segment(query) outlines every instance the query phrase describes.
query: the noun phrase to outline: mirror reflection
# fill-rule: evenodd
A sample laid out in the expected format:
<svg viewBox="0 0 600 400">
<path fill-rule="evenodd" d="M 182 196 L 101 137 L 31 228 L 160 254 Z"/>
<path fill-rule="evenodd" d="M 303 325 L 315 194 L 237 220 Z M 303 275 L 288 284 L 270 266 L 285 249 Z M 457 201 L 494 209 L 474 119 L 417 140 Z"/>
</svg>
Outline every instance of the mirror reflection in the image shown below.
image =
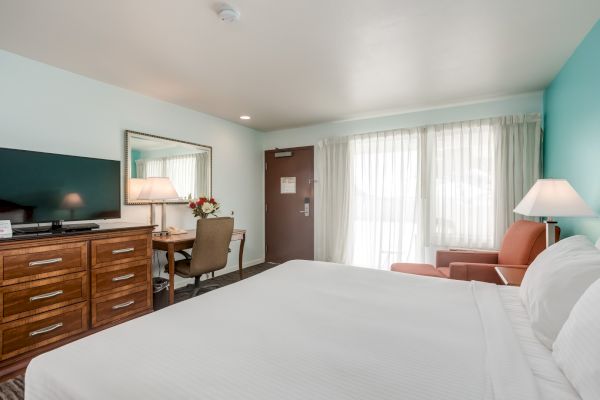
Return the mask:
<svg viewBox="0 0 600 400">
<path fill-rule="evenodd" d="M 139 198 L 138 197 L 146 178 L 163 177 L 168 178 L 178 194 L 178 198 L 167 202 L 184 202 L 188 199 L 204 196 L 211 197 L 211 177 L 212 151 L 211 147 L 130 131 L 126 131 L 127 152 L 126 169 L 126 204 L 139 204 L 150 202 Z"/>
</svg>

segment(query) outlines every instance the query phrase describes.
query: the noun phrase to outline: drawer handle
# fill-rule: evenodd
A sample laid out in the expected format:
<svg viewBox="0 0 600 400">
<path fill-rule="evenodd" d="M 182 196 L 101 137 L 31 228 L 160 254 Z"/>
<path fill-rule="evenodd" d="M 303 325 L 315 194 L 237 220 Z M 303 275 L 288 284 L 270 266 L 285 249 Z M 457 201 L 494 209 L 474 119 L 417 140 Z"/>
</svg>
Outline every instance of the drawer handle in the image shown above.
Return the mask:
<svg viewBox="0 0 600 400">
<path fill-rule="evenodd" d="M 33 296 L 29 298 L 30 302 L 51 298 L 63 294 L 63 290 L 58 290 L 56 291 L 44 294 Z"/>
<path fill-rule="evenodd" d="M 31 337 L 53 331 L 63 326 L 63 322 L 59 322 L 59 323 L 54 324 L 44 328 L 30 332 L 29 335 Z"/>
<path fill-rule="evenodd" d="M 52 264 L 61 262 L 64 260 L 60 257 L 56 258 L 48 259 L 44 260 L 34 261 L 29 262 L 29 267 L 33 267 L 38 266 Z"/>
<path fill-rule="evenodd" d="M 112 254 L 115 255 L 119 254 L 130 253 L 135 251 L 135 249 L 134 247 L 130 247 L 128 248 L 118 249 L 112 250 Z"/>
<path fill-rule="evenodd" d="M 117 304 L 113 306 L 112 307 L 113 310 L 116 310 L 128 307 L 134 304 L 135 302 L 134 300 L 130 300 L 128 301 L 123 303 Z"/>
<path fill-rule="evenodd" d="M 113 276 L 112 281 L 115 282 L 127 280 L 132 278 L 136 276 L 135 275 L 134 273 L 130 273 L 125 275 L 114 277 Z"/>
</svg>

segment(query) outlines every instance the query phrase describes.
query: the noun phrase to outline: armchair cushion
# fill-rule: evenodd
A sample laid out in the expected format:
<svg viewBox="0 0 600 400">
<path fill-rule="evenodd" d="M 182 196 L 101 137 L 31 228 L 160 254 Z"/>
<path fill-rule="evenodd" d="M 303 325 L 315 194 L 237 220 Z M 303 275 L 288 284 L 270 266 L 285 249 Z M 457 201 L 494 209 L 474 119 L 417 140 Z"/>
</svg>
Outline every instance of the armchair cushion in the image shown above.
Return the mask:
<svg viewBox="0 0 600 400">
<path fill-rule="evenodd" d="M 436 277 L 444 277 L 433 265 L 420 263 L 395 263 L 391 265 L 391 271 L 408 273 L 418 275 Z"/>
<path fill-rule="evenodd" d="M 459 250 L 439 250 L 436 254 L 436 269 L 449 267 L 451 263 L 455 262 L 472 263 L 498 264 L 498 253 L 493 251 Z"/>
</svg>

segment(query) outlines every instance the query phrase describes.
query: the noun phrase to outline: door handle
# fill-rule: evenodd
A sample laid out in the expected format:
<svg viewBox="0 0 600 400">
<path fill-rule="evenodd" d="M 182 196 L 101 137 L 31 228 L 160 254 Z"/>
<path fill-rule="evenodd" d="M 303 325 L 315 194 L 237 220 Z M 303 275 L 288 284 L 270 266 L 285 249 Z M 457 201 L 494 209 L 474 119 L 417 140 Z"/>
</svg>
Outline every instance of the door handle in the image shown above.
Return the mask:
<svg viewBox="0 0 600 400">
<path fill-rule="evenodd" d="M 299 211 L 299 212 L 304 214 L 305 218 L 306 217 L 310 216 L 310 204 L 307 202 L 305 202 L 304 205 L 304 209 Z"/>
</svg>

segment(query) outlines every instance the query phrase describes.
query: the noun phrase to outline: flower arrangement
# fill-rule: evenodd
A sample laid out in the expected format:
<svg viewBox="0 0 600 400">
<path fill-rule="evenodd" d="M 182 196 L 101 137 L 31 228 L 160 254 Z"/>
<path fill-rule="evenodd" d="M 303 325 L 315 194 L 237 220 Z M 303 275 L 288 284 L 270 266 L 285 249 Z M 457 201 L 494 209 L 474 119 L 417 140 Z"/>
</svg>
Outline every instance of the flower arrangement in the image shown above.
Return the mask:
<svg viewBox="0 0 600 400">
<path fill-rule="evenodd" d="M 196 217 L 206 218 L 210 215 L 215 215 L 219 209 L 220 205 L 216 202 L 214 198 L 201 197 L 196 201 L 190 201 L 189 206 L 192 211 L 193 215 Z"/>
</svg>

